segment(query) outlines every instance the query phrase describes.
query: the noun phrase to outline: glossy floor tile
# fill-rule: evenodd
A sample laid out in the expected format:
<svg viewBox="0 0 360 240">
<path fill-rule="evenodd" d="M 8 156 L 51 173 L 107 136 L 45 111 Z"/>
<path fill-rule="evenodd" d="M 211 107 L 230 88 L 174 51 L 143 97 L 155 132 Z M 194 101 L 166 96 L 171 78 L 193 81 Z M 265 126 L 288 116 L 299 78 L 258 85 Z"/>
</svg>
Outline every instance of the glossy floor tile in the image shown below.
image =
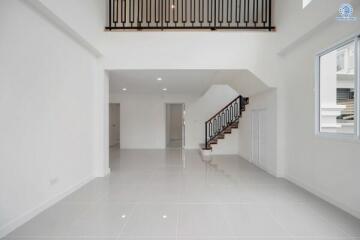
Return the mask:
<svg viewBox="0 0 360 240">
<path fill-rule="evenodd" d="M 198 151 L 182 151 L 178 149 L 156 150 L 121 150 L 112 148 L 110 154 L 111 174 L 104 178 L 97 178 L 82 188 L 11 233 L 6 239 L 52 239 L 65 240 L 84 239 L 106 240 L 110 239 L 125 240 L 148 240 L 152 239 L 173 240 L 230 240 L 251 239 L 256 240 L 273 239 L 294 240 L 307 239 L 360 240 L 360 221 L 285 180 L 276 178 L 272 176 L 237 156 L 216 156 L 209 162 L 202 161 Z"/>
</svg>

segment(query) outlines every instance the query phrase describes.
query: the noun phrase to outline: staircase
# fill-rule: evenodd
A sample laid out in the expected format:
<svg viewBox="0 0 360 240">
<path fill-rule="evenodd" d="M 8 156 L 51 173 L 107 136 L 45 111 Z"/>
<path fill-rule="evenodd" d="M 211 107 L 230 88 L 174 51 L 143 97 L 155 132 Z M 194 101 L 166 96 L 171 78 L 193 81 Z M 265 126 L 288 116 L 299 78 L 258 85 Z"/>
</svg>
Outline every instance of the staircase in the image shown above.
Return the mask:
<svg viewBox="0 0 360 240">
<path fill-rule="evenodd" d="M 237 129 L 239 125 L 239 120 L 242 116 L 242 112 L 245 111 L 245 107 L 249 102 L 249 98 L 245 98 L 240 95 L 232 101 L 213 116 L 209 120 L 205 122 L 205 143 L 201 145 L 201 150 L 212 150 L 212 146 L 218 143 L 219 139 L 224 139 L 227 134 L 231 134 L 232 129 Z"/>
</svg>

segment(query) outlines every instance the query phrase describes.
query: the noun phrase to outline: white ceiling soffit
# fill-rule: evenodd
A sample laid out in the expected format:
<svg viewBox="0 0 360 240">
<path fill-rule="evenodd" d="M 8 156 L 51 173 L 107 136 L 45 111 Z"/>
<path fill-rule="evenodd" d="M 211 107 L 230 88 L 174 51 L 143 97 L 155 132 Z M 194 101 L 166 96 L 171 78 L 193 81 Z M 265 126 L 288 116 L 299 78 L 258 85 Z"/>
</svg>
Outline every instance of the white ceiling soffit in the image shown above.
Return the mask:
<svg viewBox="0 0 360 240">
<path fill-rule="evenodd" d="M 213 83 L 216 83 L 220 84 L 220 83 L 229 85 L 231 87 L 235 90 L 240 94 L 244 96 L 252 96 L 265 91 L 269 89 L 269 86 L 268 86 L 251 72 L 247 70 L 226 70 L 224 71 L 218 71 L 214 81 Z"/>
<path fill-rule="evenodd" d="M 167 89 L 166 93 L 173 94 L 184 94 L 198 96 L 203 95 L 209 88 L 212 84 L 227 84 L 244 96 L 250 96 L 269 89 L 264 83 L 253 74 L 246 70 L 115 70 L 109 71 L 110 79 L 110 93 L 114 95 L 125 92 L 122 89 L 126 88 L 126 93 L 157 94 L 164 93 L 163 88 Z M 163 79 L 158 82 L 158 78 Z"/>
<path fill-rule="evenodd" d="M 48 7 L 47 2 L 36 0 L 23 0 L 22 2 L 30 7 L 34 10 L 39 14 L 44 17 L 51 23 L 61 31 L 64 33 L 87 50 L 93 55 L 98 58 L 102 57 L 102 53 L 91 43 L 88 40 L 88 39 L 79 34 L 79 32 L 66 22 L 64 20 L 61 16 L 56 15 L 52 10 L 52 9 Z M 56 3 L 55 0 L 54 3 Z"/>
<path fill-rule="evenodd" d="M 288 40 L 286 44 L 285 44 L 279 49 L 278 54 L 280 56 L 285 56 L 297 47 L 313 37 L 315 35 L 319 33 L 320 31 L 336 21 L 336 16 L 339 16 L 338 10 L 340 6 L 345 1 L 341 0 L 310 0 L 304 0 L 303 4 L 311 4 L 306 7 L 307 8 L 299 9 L 291 15 L 286 15 L 286 16 L 293 27 L 296 23 L 299 26 L 306 24 L 306 27 L 303 26 L 303 30 L 299 30 L 297 35 L 293 33 L 293 38 Z M 360 0 L 349 0 L 348 2 L 352 4 L 354 8 L 360 6 Z M 290 32 L 286 31 L 285 33 L 285 37 L 290 36 Z M 310 20 L 312 24 L 307 24 Z M 291 30 L 291 26 L 287 28 Z M 283 38 L 282 34 L 279 38 Z"/>
</svg>

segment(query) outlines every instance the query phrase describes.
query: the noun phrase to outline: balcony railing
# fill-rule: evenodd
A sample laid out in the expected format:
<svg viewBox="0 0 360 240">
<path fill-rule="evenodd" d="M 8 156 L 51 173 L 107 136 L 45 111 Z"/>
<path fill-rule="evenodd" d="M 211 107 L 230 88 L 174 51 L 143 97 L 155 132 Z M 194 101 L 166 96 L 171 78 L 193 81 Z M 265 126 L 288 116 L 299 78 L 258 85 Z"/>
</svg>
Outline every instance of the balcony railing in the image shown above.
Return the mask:
<svg viewBox="0 0 360 240">
<path fill-rule="evenodd" d="M 189 29 L 200 30 L 202 29 L 215 30 L 219 29 L 224 30 L 242 30 L 246 29 L 253 30 L 273 30 L 276 28 L 272 24 L 272 0 L 109 0 L 108 5 L 108 25 L 105 30 L 166 30 Z"/>
</svg>

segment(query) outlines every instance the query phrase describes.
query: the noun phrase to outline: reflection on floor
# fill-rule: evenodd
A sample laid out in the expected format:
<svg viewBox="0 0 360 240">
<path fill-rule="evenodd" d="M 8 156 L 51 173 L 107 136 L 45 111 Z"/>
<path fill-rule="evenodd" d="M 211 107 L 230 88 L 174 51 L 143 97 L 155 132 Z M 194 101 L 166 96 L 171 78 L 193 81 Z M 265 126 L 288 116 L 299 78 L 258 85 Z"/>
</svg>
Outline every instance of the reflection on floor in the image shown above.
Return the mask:
<svg viewBox="0 0 360 240">
<path fill-rule="evenodd" d="M 95 180 L 10 234 L 8 239 L 139 239 L 194 240 L 259 239 L 360 239 L 360 221 L 284 180 L 274 178 L 246 161 L 235 156 L 217 156 L 209 163 L 201 161 L 198 151 L 165 150 L 112 150 L 111 155 L 111 173 L 109 177 Z"/>
</svg>

